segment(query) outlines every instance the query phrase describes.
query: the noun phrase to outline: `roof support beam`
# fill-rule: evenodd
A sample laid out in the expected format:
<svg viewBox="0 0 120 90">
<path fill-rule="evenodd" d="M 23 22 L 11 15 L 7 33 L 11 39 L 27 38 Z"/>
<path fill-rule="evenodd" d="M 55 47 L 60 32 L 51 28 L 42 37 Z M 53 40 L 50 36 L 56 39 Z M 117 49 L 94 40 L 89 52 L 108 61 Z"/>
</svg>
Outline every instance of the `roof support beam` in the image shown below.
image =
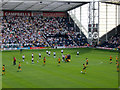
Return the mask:
<svg viewBox="0 0 120 90">
<path fill-rule="evenodd" d="M 53 3 L 52 1 L 51 3 L 47 5 L 46 3 L 46 6 L 44 6 L 43 8 L 39 8 L 42 9 L 46 7 Z"/>
<path fill-rule="evenodd" d="M 120 1 L 119 3 L 109 2 L 101 2 L 103 3 L 112 4 L 116 5 L 120 5 Z"/>
<path fill-rule="evenodd" d="M 22 2 L 10 10 L 15 10 L 15 8 L 16 8 L 25 2 Z"/>
<path fill-rule="evenodd" d="M 37 1 L 36 3 L 25 9 L 26 10 L 30 9 L 31 8 L 37 4 L 39 3 Z"/>
<path fill-rule="evenodd" d="M 3 4 L 2 4 L 2 7 L 6 4 L 8 3 L 9 0 Z M 3 3 L 3 2 L 2 3 Z"/>
<path fill-rule="evenodd" d="M 58 6 L 54 8 L 50 11 L 53 11 L 58 8 Z M 65 3 L 59 6 L 60 7 L 61 7 L 67 3 Z"/>
</svg>

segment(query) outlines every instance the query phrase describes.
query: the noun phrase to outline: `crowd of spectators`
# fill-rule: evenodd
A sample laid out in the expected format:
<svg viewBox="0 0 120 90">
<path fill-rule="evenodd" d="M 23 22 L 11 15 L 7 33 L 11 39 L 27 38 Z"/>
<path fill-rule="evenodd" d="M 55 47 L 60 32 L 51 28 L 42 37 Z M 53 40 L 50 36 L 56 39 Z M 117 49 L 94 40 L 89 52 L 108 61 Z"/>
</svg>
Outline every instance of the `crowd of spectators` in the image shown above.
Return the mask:
<svg viewBox="0 0 120 90">
<path fill-rule="evenodd" d="M 115 48 L 119 46 L 120 44 L 120 33 L 118 34 L 116 34 L 116 35 L 109 38 L 108 41 L 107 41 L 100 46 L 110 48 Z"/>
<path fill-rule="evenodd" d="M 72 30 L 70 31 L 69 31 L 68 35 L 72 37 L 72 38 L 78 46 L 87 46 L 88 43 L 85 37 L 80 35 L 80 33 L 75 32 Z"/>
<path fill-rule="evenodd" d="M 75 46 L 75 45 L 72 40 L 72 39 L 68 37 L 69 38 L 61 37 L 51 37 L 47 39 L 47 40 L 52 47 L 59 46 Z"/>
<path fill-rule="evenodd" d="M 43 16 L 35 17 L 29 17 L 23 16 L 25 17 L 21 17 L 5 16 L 7 17 L 2 17 L 2 26 L 1 24 L 2 30 L 2 37 L 1 35 L 2 42 L 0 42 L 4 45 L 7 45 L 7 47 L 21 47 L 19 46 L 28 47 L 46 47 L 51 46 L 49 47 L 60 46 L 83 46 L 87 45 L 87 41 L 85 37 L 80 35 L 79 33 L 74 31 L 74 25 L 71 25 L 71 22 L 67 19 L 69 18 L 59 17 L 41 17 Z M 120 34 L 116 34 L 118 35 L 113 36 L 106 41 L 106 42 L 99 46 L 103 47 L 114 48 L 119 46 L 120 44 Z"/>
<path fill-rule="evenodd" d="M 74 30 L 75 29 L 71 26 L 67 24 L 71 23 L 68 20 L 68 18 L 60 17 L 41 17 L 43 16 L 35 17 L 25 17 L 27 16 L 21 17 L 6 16 L 2 18 L 2 44 L 7 45 L 5 44 L 9 44 L 9 47 L 12 47 L 14 44 L 14 48 L 16 44 L 18 45 L 17 47 L 21 46 L 20 45 L 24 47 L 40 47 L 57 46 L 75 46 L 75 43 L 80 46 L 80 45 L 84 45 L 86 42 L 85 38 L 83 37 L 78 36 Z M 76 42 L 73 42 L 74 41 Z"/>
<path fill-rule="evenodd" d="M 8 16 L 10 17 L 3 17 L 2 26 L 2 44 L 10 44 L 12 47 L 12 43 L 14 46 L 14 44 L 18 44 L 20 45 L 21 43 L 21 46 L 47 46 L 47 44 L 44 39 L 38 28 L 39 28 L 36 23 L 38 23 L 36 17 L 33 21 L 32 17 L 12 17 Z"/>
</svg>

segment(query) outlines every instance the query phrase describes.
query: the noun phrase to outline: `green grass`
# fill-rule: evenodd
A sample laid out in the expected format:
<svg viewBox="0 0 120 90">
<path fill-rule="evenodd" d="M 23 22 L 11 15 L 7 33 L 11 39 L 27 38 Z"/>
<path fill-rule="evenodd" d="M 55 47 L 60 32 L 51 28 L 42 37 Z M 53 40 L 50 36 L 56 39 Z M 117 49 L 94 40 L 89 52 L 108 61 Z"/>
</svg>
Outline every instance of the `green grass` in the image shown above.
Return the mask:
<svg viewBox="0 0 120 90">
<path fill-rule="evenodd" d="M 46 55 L 46 51 L 45 49 L 41 50 L 23 50 L 22 54 L 21 55 L 20 51 L 3 51 L 2 54 L 2 64 L 5 64 L 6 70 L 6 75 L 3 75 L 2 80 L 2 87 L 5 88 L 117 88 L 118 86 L 118 74 L 116 71 L 115 57 L 118 56 L 118 52 L 109 51 L 103 50 L 92 49 L 84 48 L 86 49 L 80 48 L 82 49 L 62 49 L 64 50 L 64 54 L 70 54 L 71 56 L 71 62 L 69 63 L 62 63 L 62 61 L 60 66 L 57 65 L 58 62 L 57 61 L 58 57 L 61 57 L 61 49 L 56 49 L 58 50 L 52 49 L 48 49 L 51 51 L 51 55 L 50 57 Z M 85 74 L 80 73 L 83 67 L 83 65 L 81 64 L 85 63 L 85 59 L 88 58 L 89 62 L 89 65 L 87 69 L 87 73 Z M 18 66 L 18 62 L 21 62 L 22 70 L 22 72 L 17 72 Z M 14 67 L 12 63 L 13 61 L 13 57 L 15 56 L 17 60 L 17 65 L 15 66 Z M 31 54 L 34 53 L 34 59 L 35 63 L 33 64 L 31 64 Z M 39 63 L 37 63 L 39 51 L 42 55 L 42 59 L 39 60 Z M 113 59 L 113 63 L 111 64 L 109 64 L 109 56 L 112 55 Z M 43 64 L 43 57 L 45 56 L 47 61 L 45 67 Z M 57 56 L 56 58 L 53 58 L 53 54 L 54 50 L 56 52 Z M 26 61 L 22 62 L 22 57 L 23 53 L 25 56 L 25 60 Z M 76 52 L 79 51 L 80 51 L 80 55 L 78 56 L 76 56 Z"/>
<path fill-rule="evenodd" d="M 2 71 L 2 53 L 0 51 L 0 73 L 1 75 Z M 0 90 L 2 89 L 2 76 L 0 75 L 0 86 Z"/>
</svg>

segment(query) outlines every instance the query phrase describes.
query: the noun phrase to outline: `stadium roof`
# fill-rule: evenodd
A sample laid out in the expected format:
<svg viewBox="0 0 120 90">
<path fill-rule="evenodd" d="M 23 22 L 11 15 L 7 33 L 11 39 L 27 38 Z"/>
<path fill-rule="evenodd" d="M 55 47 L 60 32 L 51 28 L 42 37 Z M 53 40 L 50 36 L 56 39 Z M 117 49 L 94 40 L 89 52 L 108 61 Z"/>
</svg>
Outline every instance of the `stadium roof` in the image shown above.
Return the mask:
<svg viewBox="0 0 120 90">
<path fill-rule="evenodd" d="M 2 10 L 18 10 L 33 11 L 66 11 L 71 10 L 75 8 L 83 5 L 88 3 L 92 1 L 99 1 L 104 2 L 116 4 L 114 3 L 115 1 L 119 2 L 119 0 L 114 0 L 114 2 L 113 2 L 110 0 L 2 0 Z"/>
<path fill-rule="evenodd" d="M 34 11 L 67 11 L 77 7 L 85 4 L 89 2 L 87 1 L 82 1 L 68 0 L 3 0 L 2 5 L 2 10 L 21 10 L 32 11 L 36 10 Z"/>
<path fill-rule="evenodd" d="M 105 3 L 111 4 L 120 5 L 120 0 L 117 0 L 113 1 L 106 1 Z"/>
</svg>

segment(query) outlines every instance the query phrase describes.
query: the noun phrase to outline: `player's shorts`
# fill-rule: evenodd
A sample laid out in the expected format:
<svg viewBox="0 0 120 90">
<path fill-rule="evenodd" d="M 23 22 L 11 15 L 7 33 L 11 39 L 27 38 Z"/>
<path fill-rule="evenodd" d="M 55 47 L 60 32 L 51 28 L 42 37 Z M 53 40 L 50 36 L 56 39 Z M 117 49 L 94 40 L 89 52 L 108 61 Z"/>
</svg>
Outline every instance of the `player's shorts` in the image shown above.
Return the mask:
<svg viewBox="0 0 120 90">
<path fill-rule="evenodd" d="M 55 53 L 54 56 L 56 56 Z"/>
<path fill-rule="evenodd" d="M 24 57 L 23 59 L 25 59 Z"/>
<path fill-rule="evenodd" d="M 48 52 L 47 53 L 48 55 Z"/>
<path fill-rule="evenodd" d="M 116 67 L 119 68 L 119 66 Z"/>
<path fill-rule="evenodd" d="M 83 70 L 87 68 L 85 67 L 84 67 Z"/>
<path fill-rule="evenodd" d="M 34 58 L 34 56 L 31 57 Z"/>
<path fill-rule="evenodd" d="M 18 67 L 19 70 L 21 67 Z"/>
<path fill-rule="evenodd" d="M 49 55 L 50 55 L 50 54 L 49 53 Z"/>
<path fill-rule="evenodd" d="M 63 53 L 62 51 L 61 53 Z"/>
<path fill-rule="evenodd" d="M 44 62 L 45 64 L 45 61 Z"/>
<path fill-rule="evenodd" d="M 77 55 L 79 55 L 78 53 Z"/>
<path fill-rule="evenodd" d="M 112 59 L 109 60 L 112 61 Z"/>
<path fill-rule="evenodd" d="M 2 70 L 2 72 L 5 72 L 5 70 Z"/>
<path fill-rule="evenodd" d="M 60 63 L 60 62 L 61 61 L 57 62 Z"/>
<path fill-rule="evenodd" d="M 88 62 L 86 62 L 86 65 L 88 65 Z"/>
<path fill-rule="evenodd" d="M 39 57 L 41 57 L 40 55 Z"/>
<path fill-rule="evenodd" d="M 31 61 L 34 62 L 34 60 Z"/>
</svg>

